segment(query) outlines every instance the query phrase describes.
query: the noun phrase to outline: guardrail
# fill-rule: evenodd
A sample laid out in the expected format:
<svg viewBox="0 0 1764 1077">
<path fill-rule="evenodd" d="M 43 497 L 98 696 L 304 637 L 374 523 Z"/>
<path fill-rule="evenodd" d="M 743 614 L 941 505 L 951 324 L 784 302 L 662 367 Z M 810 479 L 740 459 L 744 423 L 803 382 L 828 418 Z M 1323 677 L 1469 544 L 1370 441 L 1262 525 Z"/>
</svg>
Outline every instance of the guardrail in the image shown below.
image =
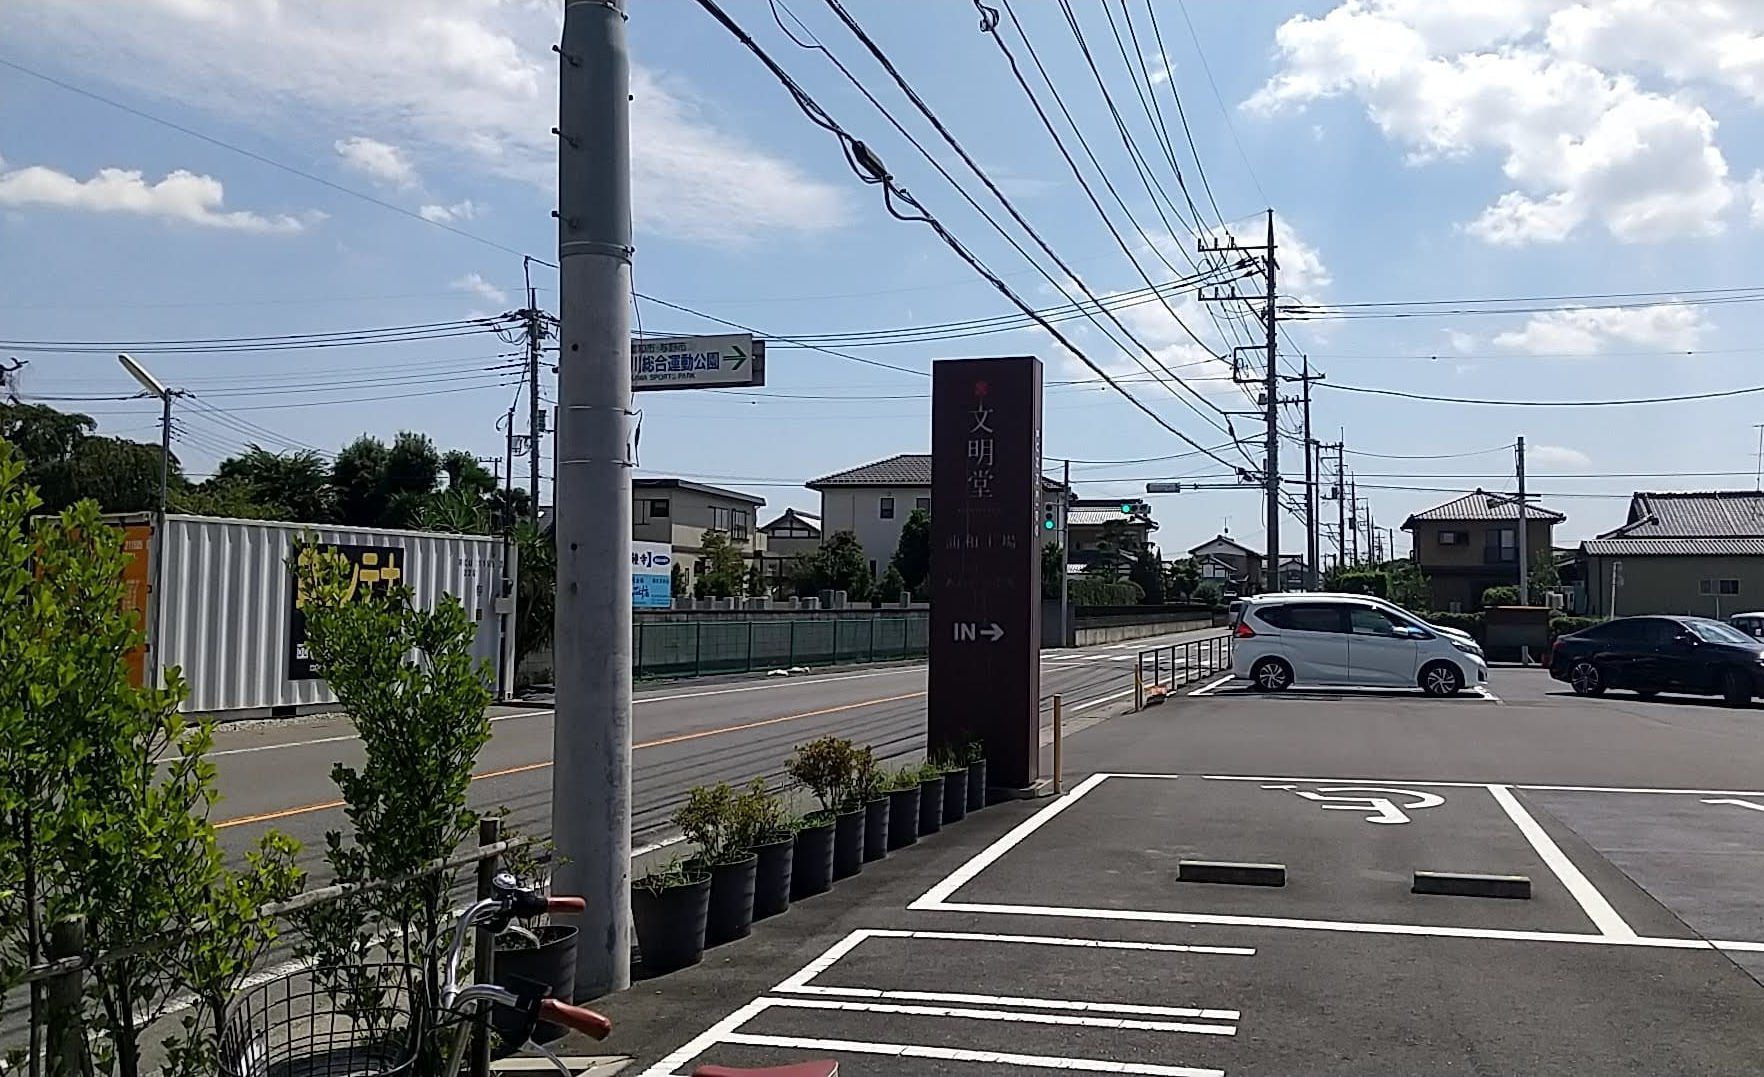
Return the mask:
<svg viewBox="0 0 1764 1077">
<path fill-rule="evenodd" d="M 925 656 L 928 652 L 929 622 L 924 616 L 891 618 L 816 619 L 658 622 L 636 625 L 634 673 L 637 677 L 675 677 L 722 673 L 737 673 L 776 668 L 896 660 Z"/>
<path fill-rule="evenodd" d="M 1143 708 L 1151 692 L 1169 693 L 1231 667 L 1230 633 L 1221 634 L 1167 645 L 1138 652 L 1135 674 L 1135 710 Z"/>
</svg>

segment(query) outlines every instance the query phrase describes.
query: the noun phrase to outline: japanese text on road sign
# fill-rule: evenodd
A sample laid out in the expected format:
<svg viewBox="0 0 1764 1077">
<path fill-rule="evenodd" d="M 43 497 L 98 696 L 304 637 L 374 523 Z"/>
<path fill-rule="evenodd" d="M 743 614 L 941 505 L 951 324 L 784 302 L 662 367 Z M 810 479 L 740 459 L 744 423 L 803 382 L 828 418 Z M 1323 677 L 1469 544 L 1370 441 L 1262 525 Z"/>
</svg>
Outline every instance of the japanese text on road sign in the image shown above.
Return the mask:
<svg viewBox="0 0 1764 1077">
<path fill-rule="evenodd" d="M 726 387 L 760 386 L 765 384 L 765 341 L 755 341 L 750 334 L 723 334 L 668 338 L 639 338 L 631 343 L 632 387 L 634 391 Z"/>
</svg>

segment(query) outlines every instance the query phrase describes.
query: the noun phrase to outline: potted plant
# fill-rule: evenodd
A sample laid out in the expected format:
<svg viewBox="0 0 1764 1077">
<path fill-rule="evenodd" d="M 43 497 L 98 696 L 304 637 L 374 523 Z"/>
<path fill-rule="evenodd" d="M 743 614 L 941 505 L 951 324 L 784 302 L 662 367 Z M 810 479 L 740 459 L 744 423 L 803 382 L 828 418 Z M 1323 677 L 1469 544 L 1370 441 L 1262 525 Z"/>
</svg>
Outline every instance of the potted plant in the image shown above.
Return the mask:
<svg viewBox="0 0 1764 1077">
<path fill-rule="evenodd" d="M 675 859 L 656 867 L 632 884 L 632 913 L 642 965 L 649 974 L 658 975 L 699 964 L 704 951 L 710 896 L 711 876 L 709 870 Z"/>
<path fill-rule="evenodd" d="M 712 946 L 747 936 L 751 931 L 758 859 L 735 829 L 734 808 L 736 794 L 727 783 L 691 788 L 685 801 L 672 818 L 687 840 L 699 847 L 696 862 L 709 871 L 711 879 L 705 943 Z"/>
<path fill-rule="evenodd" d="M 921 837 L 941 830 L 944 801 L 944 775 L 940 769 L 928 762 L 918 770 L 920 796 L 918 832 Z"/>
<path fill-rule="evenodd" d="M 862 804 L 853 804 L 858 753 L 854 745 L 844 738 L 825 736 L 799 746 L 786 765 L 786 772 L 809 789 L 821 804 L 821 810 L 810 818 L 831 819 L 834 824 L 833 880 L 858 874 L 862 869 L 865 814 Z"/>
<path fill-rule="evenodd" d="M 780 798 L 770 792 L 764 779 L 756 779 L 733 801 L 733 828 L 743 846 L 752 850 L 757 857 L 753 915 L 756 920 L 783 913 L 788 907 L 791 895 L 792 867 L 796 834 Z"/>
<path fill-rule="evenodd" d="M 826 892 L 831 888 L 833 877 L 835 822 L 831 812 L 814 812 L 793 823 L 794 832 L 790 889 L 791 900 L 795 901 Z"/>
<path fill-rule="evenodd" d="M 918 836 L 919 815 L 921 798 L 919 768 L 906 766 L 888 777 L 887 792 L 889 807 L 888 850 L 894 850 L 916 843 Z"/>
<path fill-rule="evenodd" d="M 866 747 L 858 750 L 855 781 L 856 799 L 865 808 L 865 821 L 862 860 L 868 862 L 882 859 L 887 855 L 890 826 L 890 802 L 885 790 L 887 778 L 877 763 L 872 748 Z"/>
<path fill-rule="evenodd" d="M 984 744 L 978 740 L 972 740 L 967 744 L 964 754 L 968 767 L 967 788 L 967 808 L 969 812 L 978 811 L 988 805 L 987 767 Z"/>
<path fill-rule="evenodd" d="M 579 928 L 569 924 L 552 923 L 546 915 L 519 921 L 525 932 L 510 930 L 496 935 L 490 982 L 512 989 L 523 984 L 544 984 L 548 998 L 574 999 L 575 967 Z M 549 842 L 514 842 L 502 855 L 502 868 L 519 878 L 548 888 L 551 851 Z M 506 1038 L 519 1035 L 523 1016 L 500 1006 L 491 1011 L 492 1025 Z M 536 1025 L 532 1035 L 535 1042 L 546 1043 L 561 1037 L 569 1030 L 543 1020 Z M 513 830 L 506 827 L 502 832 L 505 840 L 516 836 Z"/>
<path fill-rule="evenodd" d="M 944 777 L 943 822 L 947 824 L 962 820 L 967 813 L 967 763 L 948 752 L 940 752 L 935 759 L 935 764 Z"/>
</svg>

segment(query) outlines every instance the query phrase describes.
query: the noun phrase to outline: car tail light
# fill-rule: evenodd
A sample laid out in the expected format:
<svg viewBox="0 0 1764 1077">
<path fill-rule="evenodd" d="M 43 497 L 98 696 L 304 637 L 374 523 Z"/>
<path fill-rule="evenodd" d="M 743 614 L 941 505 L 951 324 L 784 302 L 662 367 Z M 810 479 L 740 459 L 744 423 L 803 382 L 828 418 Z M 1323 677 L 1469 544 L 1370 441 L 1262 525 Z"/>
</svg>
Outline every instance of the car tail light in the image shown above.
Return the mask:
<svg viewBox="0 0 1764 1077">
<path fill-rule="evenodd" d="M 1255 631 L 1248 625 L 1247 621 L 1240 619 L 1236 625 L 1234 634 L 1236 638 L 1242 639 L 1251 638 L 1257 635 Z"/>
</svg>

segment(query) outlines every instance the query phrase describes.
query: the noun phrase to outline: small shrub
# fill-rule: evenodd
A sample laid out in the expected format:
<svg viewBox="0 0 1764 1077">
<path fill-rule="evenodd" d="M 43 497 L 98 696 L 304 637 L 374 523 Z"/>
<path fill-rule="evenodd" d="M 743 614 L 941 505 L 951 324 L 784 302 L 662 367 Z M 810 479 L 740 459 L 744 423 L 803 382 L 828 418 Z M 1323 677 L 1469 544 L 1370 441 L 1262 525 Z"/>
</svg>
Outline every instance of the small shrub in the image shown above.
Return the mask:
<svg viewBox="0 0 1764 1077">
<path fill-rule="evenodd" d="M 1484 639 L 1485 629 L 1484 614 L 1475 613 L 1430 612 L 1420 615 L 1428 622 L 1437 626 L 1457 629 L 1468 632 L 1478 640 Z"/>
<path fill-rule="evenodd" d="M 922 779 L 922 768 L 918 766 L 907 766 L 899 769 L 888 776 L 887 787 L 890 791 L 913 789 L 917 789 Z"/>
<path fill-rule="evenodd" d="M 820 803 L 823 813 L 832 813 L 845 805 L 852 793 L 858 766 L 858 752 L 850 740 L 829 735 L 799 746 L 786 764 L 786 773 L 809 789 Z"/>
<path fill-rule="evenodd" d="M 670 889 L 702 882 L 709 877 L 708 871 L 701 866 L 693 864 L 682 858 L 676 858 L 657 865 L 636 881 L 637 887 L 658 895 Z"/>
<path fill-rule="evenodd" d="M 854 749 L 855 768 L 854 769 L 852 806 L 862 805 L 883 795 L 886 776 L 878 763 L 871 747 L 866 746 L 860 749 Z"/>
<path fill-rule="evenodd" d="M 1593 617 L 1562 615 L 1551 616 L 1549 623 L 1549 633 L 1552 638 L 1583 630 L 1603 622 L 1601 618 Z"/>
<path fill-rule="evenodd" d="M 715 864 L 746 856 L 746 846 L 736 843 L 734 809 L 737 795 L 728 783 L 719 783 L 713 786 L 698 786 L 689 790 L 686 802 L 674 813 L 673 822 L 687 839 L 699 848 L 701 857 L 708 863 Z"/>
<path fill-rule="evenodd" d="M 1481 599 L 1482 606 L 1486 608 L 1500 606 L 1516 606 L 1520 604 L 1519 589 L 1514 585 L 1500 585 L 1487 588 L 1482 592 Z"/>
<path fill-rule="evenodd" d="M 743 850 L 785 838 L 794 832 L 794 827 L 781 799 L 769 790 L 763 778 L 756 778 L 745 790 L 734 797 L 730 813 L 730 828 L 732 847 Z"/>
</svg>

